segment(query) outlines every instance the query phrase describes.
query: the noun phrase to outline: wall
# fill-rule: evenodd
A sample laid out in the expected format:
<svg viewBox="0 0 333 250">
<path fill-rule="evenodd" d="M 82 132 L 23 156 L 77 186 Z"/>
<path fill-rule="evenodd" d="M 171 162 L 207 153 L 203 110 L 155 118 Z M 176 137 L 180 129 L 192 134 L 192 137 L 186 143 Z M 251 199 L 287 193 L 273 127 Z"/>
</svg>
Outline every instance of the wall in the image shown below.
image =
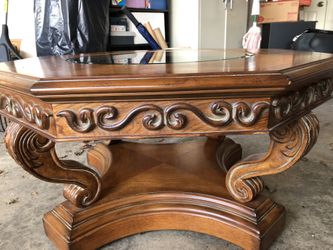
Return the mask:
<svg viewBox="0 0 333 250">
<path fill-rule="evenodd" d="M 200 19 L 199 38 L 199 48 L 225 48 L 225 23 L 226 19 L 225 10 L 224 4 L 222 0 L 200 0 L 200 14 L 199 21 Z"/>
<path fill-rule="evenodd" d="M 8 24 L 9 30 L 9 35 L 10 39 L 22 39 L 21 46 L 21 54 L 24 58 L 28 57 L 32 57 L 36 56 L 35 36 L 34 25 L 34 15 L 33 6 L 34 0 L 9 0 Z M 4 23 L 5 21 L 3 6 L 4 6 L 3 0 L 0 0 L 0 17 L 1 23 Z"/>
<path fill-rule="evenodd" d="M 325 27 L 326 30 L 330 30 L 333 31 L 333 1 L 331 0 L 329 2 L 328 0 L 327 7 L 327 11 Z"/>
<path fill-rule="evenodd" d="M 198 48 L 199 46 L 198 33 L 199 35 L 199 0 L 173 0 L 171 2 L 170 9 L 171 13 L 170 18 L 171 24 L 170 22 L 171 28 L 171 47 L 177 48 L 181 47 L 190 48 Z"/>
<path fill-rule="evenodd" d="M 312 0 L 311 6 L 309 7 L 304 7 L 304 8 L 300 14 L 305 21 L 317 21 L 316 28 L 319 29 L 329 30 L 333 30 L 333 1 L 331 0 Z M 318 4 L 321 3 L 322 5 Z"/>
<path fill-rule="evenodd" d="M 247 30 L 248 2 L 244 0 L 233 0 L 233 8 L 231 11 L 229 4 L 227 11 L 222 0 L 173 0 L 171 3 L 171 46 L 176 47 L 205 48 L 241 48 L 241 41 L 243 36 Z"/>
</svg>

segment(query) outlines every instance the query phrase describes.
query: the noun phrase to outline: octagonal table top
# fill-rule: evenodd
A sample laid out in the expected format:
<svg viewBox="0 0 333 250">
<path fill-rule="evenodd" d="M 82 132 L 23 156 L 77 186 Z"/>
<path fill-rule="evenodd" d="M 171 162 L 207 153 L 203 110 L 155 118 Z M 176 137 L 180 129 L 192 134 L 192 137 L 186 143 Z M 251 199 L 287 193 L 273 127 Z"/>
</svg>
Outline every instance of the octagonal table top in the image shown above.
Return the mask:
<svg viewBox="0 0 333 250">
<path fill-rule="evenodd" d="M 202 50 L 174 49 L 165 51 L 143 51 L 109 52 L 94 54 L 70 56 L 53 56 L 27 59 L 0 64 L 0 86 L 34 96 L 45 101 L 69 101 L 79 99 L 91 100 L 91 96 L 98 96 L 102 98 L 113 98 L 119 96 L 158 96 L 177 93 L 191 95 L 202 91 L 206 94 L 218 93 L 239 93 L 246 94 L 255 91 L 268 91 L 272 93 L 301 87 L 308 82 L 303 81 L 304 76 L 316 78 L 322 74 L 332 71 L 333 63 L 333 54 L 294 51 L 290 50 L 261 50 L 259 54 L 246 56 L 244 50 L 239 49 L 231 50 Z"/>
<path fill-rule="evenodd" d="M 157 51 L 132 51 L 44 57 L 20 60 L 0 64 L 0 114 L 33 130 L 55 141 L 102 140 L 112 138 L 135 138 L 181 136 L 191 136 L 253 133 L 268 133 L 277 127 L 298 119 L 331 98 L 333 91 L 333 54 L 284 50 L 261 50 L 257 55 L 246 55 L 244 50 L 178 50 L 173 49 Z"/>
</svg>

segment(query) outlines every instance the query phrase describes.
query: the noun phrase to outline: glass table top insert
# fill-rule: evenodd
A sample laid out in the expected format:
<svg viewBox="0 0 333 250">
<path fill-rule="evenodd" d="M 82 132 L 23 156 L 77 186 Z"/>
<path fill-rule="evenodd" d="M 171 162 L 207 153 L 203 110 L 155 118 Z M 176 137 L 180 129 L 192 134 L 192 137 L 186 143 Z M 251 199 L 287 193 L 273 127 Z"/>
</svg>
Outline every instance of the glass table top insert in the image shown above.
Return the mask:
<svg viewBox="0 0 333 250">
<path fill-rule="evenodd" d="M 81 55 L 77 56 L 67 59 L 67 61 L 75 63 L 90 64 L 115 64 L 119 65 L 154 64 L 185 63 L 195 62 L 216 61 L 238 59 L 244 58 L 250 56 L 245 54 L 245 52 L 228 50 L 198 50 L 184 49 L 186 50 L 178 49 L 168 49 L 170 50 L 147 51 L 134 51 L 114 52 L 110 52 L 95 54 Z"/>
</svg>

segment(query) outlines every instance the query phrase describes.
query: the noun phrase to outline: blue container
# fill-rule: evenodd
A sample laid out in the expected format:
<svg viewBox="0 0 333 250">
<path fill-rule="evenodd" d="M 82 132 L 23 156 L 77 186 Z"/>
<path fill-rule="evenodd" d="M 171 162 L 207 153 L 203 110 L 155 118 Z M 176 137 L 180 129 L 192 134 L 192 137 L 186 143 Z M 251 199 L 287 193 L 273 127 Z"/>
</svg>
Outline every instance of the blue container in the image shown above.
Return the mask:
<svg viewBox="0 0 333 250">
<path fill-rule="evenodd" d="M 150 0 L 151 5 L 151 9 L 163 10 L 167 10 L 168 8 L 167 0 Z"/>
</svg>

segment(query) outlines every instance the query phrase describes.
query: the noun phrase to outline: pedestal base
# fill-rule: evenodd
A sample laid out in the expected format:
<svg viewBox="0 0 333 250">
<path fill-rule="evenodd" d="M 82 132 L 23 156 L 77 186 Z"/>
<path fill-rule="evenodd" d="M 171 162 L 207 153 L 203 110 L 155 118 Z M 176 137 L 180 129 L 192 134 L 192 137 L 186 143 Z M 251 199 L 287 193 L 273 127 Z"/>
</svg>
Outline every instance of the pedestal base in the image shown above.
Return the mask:
<svg viewBox="0 0 333 250">
<path fill-rule="evenodd" d="M 103 178 L 103 183 L 102 199 L 85 209 L 75 207 L 68 201 L 61 204 L 44 216 L 44 225 L 46 233 L 59 249 L 95 249 L 121 238 L 143 232 L 159 230 L 186 230 L 208 234 L 228 241 L 247 249 L 267 249 L 282 230 L 285 219 L 285 209 L 265 196 L 258 196 L 254 201 L 244 204 L 238 203 L 232 199 L 225 187 L 225 179 L 226 173 L 217 165 L 215 155 L 219 145 L 219 140 L 205 139 L 175 144 L 152 145 L 148 144 L 122 143 L 110 146 L 112 154 L 112 166 L 107 174 Z"/>
</svg>

